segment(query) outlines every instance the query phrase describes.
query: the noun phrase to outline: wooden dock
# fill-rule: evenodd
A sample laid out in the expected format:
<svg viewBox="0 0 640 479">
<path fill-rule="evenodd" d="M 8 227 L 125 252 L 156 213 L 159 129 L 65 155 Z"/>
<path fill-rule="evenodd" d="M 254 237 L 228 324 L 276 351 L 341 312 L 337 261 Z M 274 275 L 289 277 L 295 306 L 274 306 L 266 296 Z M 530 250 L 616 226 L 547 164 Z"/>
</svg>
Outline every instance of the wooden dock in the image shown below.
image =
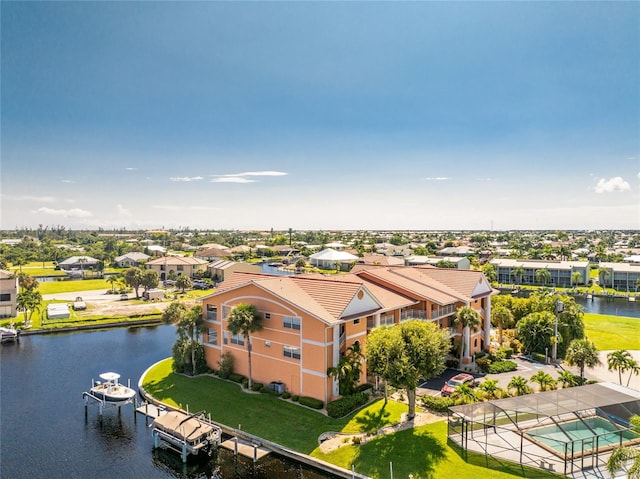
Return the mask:
<svg viewBox="0 0 640 479">
<path fill-rule="evenodd" d="M 229 450 L 234 451 L 234 454 L 240 454 L 251 459 L 255 462 L 269 454 L 270 450 L 259 445 L 236 437 L 234 437 L 221 443 L 220 446 Z"/>
<path fill-rule="evenodd" d="M 154 419 L 158 417 L 162 414 L 166 413 L 166 409 L 157 406 L 157 405 L 150 403 L 144 403 L 144 404 L 136 408 L 136 412 L 144 415 L 150 418 Z"/>
</svg>

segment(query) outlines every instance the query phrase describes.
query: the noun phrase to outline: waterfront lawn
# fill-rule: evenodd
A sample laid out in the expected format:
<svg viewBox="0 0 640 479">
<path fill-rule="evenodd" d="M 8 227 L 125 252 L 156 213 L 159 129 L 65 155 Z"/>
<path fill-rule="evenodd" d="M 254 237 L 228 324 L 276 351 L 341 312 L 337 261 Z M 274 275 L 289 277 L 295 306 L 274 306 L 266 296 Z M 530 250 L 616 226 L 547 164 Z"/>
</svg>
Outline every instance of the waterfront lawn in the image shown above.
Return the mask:
<svg viewBox="0 0 640 479">
<path fill-rule="evenodd" d="M 440 421 L 411 429 L 406 429 L 393 434 L 376 437 L 361 445 L 345 445 L 325 455 L 318 448 L 310 455 L 350 470 L 353 466 L 356 472 L 375 478 L 388 478 L 392 462 L 393 476 L 402 478 L 409 477 L 434 479 L 449 479 L 453 477 L 489 477 L 497 479 L 504 479 L 516 477 L 523 477 L 541 479 L 562 477 L 552 473 L 522 466 L 482 455 L 461 451 L 458 447 L 447 445 L 447 421 Z M 466 461 L 462 458 L 466 455 Z"/>
<path fill-rule="evenodd" d="M 356 433 L 385 426 L 398 421 L 401 415 L 407 411 L 406 404 L 389 401 L 385 407 L 382 399 L 343 419 L 331 419 L 318 412 L 269 395 L 243 392 L 239 385 L 210 376 L 190 378 L 171 372 L 172 359 L 167 359 L 151 367 L 143 379 L 143 388 L 157 400 L 192 411 L 206 410 L 215 421 L 231 427 L 240 427 L 250 433 L 306 454 L 322 459 L 350 470 L 353 464 L 357 472 L 376 478 L 389 478 L 389 462 L 393 463 L 394 477 L 408 477 L 410 473 L 416 478 L 484 477 L 488 475 L 500 479 L 523 477 L 544 479 L 561 477 L 548 472 L 522 467 L 517 464 L 505 463 L 469 453 L 465 461 L 447 442 L 446 420 L 374 438 L 361 445 L 345 445 L 325 455 L 318 449 L 318 437 L 324 432 Z"/>
<path fill-rule="evenodd" d="M 640 349 L 640 318 L 584 313 L 585 333 L 588 339 L 594 342 L 598 350 L 618 350 L 622 349 L 631 350 L 636 350 Z"/>
</svg>

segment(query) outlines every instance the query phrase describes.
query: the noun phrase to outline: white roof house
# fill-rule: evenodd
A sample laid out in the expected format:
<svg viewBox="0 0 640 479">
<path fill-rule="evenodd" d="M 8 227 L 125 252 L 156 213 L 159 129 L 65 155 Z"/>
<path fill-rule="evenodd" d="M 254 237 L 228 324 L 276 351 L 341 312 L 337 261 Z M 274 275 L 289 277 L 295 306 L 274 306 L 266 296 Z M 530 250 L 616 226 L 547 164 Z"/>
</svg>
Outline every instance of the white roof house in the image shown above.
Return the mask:
<svg viewBox="0 0 640 479">
<path fill-rule="evenodd" d="M 347 265 L 358 260 L 358 257 L 349 253 L 341 251 L 338 251 L 328 248 L 309 256 L 309 262 L 314 265 L 320 268 L 331 269 L 336 268 L 336 264 L 340 262 L 342 270 Z"/>
</svg>

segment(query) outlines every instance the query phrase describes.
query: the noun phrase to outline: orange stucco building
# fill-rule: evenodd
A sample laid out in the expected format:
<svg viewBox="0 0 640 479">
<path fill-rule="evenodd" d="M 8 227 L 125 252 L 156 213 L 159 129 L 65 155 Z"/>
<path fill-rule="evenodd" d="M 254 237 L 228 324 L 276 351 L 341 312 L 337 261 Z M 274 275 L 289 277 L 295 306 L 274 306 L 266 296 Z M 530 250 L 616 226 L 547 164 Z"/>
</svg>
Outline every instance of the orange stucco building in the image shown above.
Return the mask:
<svg viewBox="0 0 640 479">
<path fill-rule="evenodd" d="M 453 340 L 460 340 L 462 331 L 453 329 L 453 320 L 458 307 L 471 306 L 482 316 L 482 328 L 466 335 L 464 361 L 471 362 L 473 355 L 489 344 L 490 296 L 495 292 L 481 272 L 427 267 L 386 267 L 358 265 L 349 274 L 332 276 L 314 275 L 279 276 L 236 272 L 219 285 L 216 292 L 202 299 L 205 324 L 204 341 L 207 364 L 217 370 L 221 355 L 228 350 L 234 357 L 234 372 L 248 376 L 248 364 L 245 340 L 241 335 L 234 336 L 227 329 L 227 317 L 233 307 L 242 303 L 253 304 L 261 315 L 263 329 L 251 335 L 252 379 L 260 383 L 281 382 L 291 394 L 315 397 L 326 403 L 338 397 L 338 384 L 327 373 L 327 369 L 336 365 L 347 348 L 358 342 L 366 358 L 366 337 L 370 330 L 383 324 L 390 325 L 411 319 L 437 322 L 440 327 L 449 329 Z M 366 363 L 364 362 L 361 381 L 367 381 Z"/>
</svg>

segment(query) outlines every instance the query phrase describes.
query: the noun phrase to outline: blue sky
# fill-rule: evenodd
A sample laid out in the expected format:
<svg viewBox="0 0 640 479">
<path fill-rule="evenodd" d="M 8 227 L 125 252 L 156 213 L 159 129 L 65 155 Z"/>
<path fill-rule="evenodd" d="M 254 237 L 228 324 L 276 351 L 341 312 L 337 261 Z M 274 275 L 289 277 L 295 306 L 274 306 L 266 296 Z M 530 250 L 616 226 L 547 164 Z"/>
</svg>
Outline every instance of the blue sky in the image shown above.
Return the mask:
<svg viewBox="0 0 640 479">
<path fill-rule="evenodd" d="M 1 2 L 1 229 L 41 225 L 63 225 L 68 228 L 333 229 L 640 229 L 640 2 L 9 2 Z"/>
</svg>

